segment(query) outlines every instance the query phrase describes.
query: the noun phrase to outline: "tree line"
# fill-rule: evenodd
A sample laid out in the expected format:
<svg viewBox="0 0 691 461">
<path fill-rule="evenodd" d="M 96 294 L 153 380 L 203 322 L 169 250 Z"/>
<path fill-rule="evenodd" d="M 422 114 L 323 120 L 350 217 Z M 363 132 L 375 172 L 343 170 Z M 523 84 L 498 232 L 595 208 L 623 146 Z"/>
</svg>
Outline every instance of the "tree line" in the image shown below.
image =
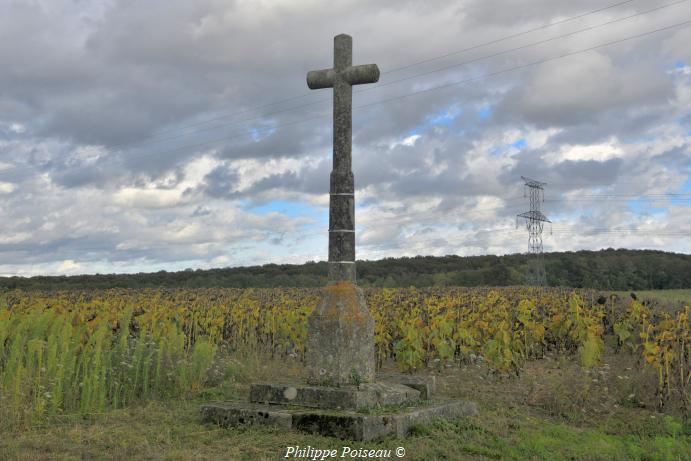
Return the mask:
<svg viewBox="0 0 691 461">
<path fill-rule="evenodd" d="M 246 288 L 253 287 L 318 287 L 326 284 L 327 262 L 308 262 L 300 265 L 270 264 L 259 266 L 198 270 L 187 269 L 183 271 L 128 274 L 104 274 L 61 276 L 0 277 L 0 289 L 50 290 L 63 289 L 173 287 L 185 288 L 222 287 Z M 590 288 L 606 290 L 634 290 L 691 288 L 691 255 L 649 250 L 606 249 L 598 251 L 556 252 L 544 254 L 548 285 L 578 288 Z M 524 253 L 500 256 L 491 255 L 462 257 L 454 255 L 406 257 L 357 262 L 358 284 L 364 287 L 491 286 L 522 285 L 525 280 L 529 256 Z"/>
</svg>

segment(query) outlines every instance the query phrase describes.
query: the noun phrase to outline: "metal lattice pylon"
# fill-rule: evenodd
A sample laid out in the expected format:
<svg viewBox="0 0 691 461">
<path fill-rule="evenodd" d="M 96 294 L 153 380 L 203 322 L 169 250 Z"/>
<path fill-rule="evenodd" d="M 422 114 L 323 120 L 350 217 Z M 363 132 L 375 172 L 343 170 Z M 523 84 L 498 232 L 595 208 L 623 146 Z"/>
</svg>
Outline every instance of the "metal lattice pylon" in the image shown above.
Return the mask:
<svg viewBox="0 0 691 461">
<path fill-rule="evenodd" d="M 542 234 L 544 223 L 552 223 L 541 211 L 541 204 L 544 200 L 544 187 L 546 183 L 536 181 L 526 177 L 520 176 L 525 181 L 524 190 L 524 196 L 526 189 L 529 191 L 530 211 L 518 214 L 517 217 L 517 225 L 519 218 L 523 218 L 529 233 L 529 254 L 528 271 L 526 275 L 526 284 L 536 286 L 546 286 L 546 275 L 543 252 Z"/>
</svg>

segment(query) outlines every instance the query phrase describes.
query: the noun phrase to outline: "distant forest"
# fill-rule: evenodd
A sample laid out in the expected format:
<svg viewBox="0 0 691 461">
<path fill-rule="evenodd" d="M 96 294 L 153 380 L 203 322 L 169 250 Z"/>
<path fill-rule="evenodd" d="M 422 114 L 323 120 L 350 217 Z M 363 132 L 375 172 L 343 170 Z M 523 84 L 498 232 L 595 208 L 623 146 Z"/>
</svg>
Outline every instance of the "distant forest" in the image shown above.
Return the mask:
<svg viewBox="0 0 691 461">
<path fill-rule="evenodd" d="M 0 277 L 0 289 L 50 290 L 63 289 L 167 287 L 191 288 L 196 287 L 317 287 L 326 284 L 327 262 L 309 262 L 301 265 L 282 265 L 270 264 L 259 266 L 172 272 L 161 271 L 153 273 L 80 275 L 70 276 Z M 630 290 L 691 288 L 691 255 L 645 250 L 608 249 L 599 251 L 588 251 L 544 253 L 548 285 L 580 288 L 591 288 L 607 290 Z M 527 254 L 515 254 L 502 256 L 423 256 L 381 259 L 377 261 L 357 261 L 358 284 L 364 287 L 491 286 L 519 285 L 523 283 L 527 266 Z"/>
</svg>

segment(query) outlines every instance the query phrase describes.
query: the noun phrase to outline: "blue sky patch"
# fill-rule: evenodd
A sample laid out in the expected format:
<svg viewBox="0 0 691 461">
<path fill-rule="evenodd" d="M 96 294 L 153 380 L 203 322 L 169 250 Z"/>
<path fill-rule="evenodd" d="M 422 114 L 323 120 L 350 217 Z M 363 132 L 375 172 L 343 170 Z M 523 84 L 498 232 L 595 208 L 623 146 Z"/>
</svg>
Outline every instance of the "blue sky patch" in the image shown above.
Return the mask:
<svg viewBox="0 0 691 461">
<path fill-rule="evenodd" d="M 687 196 L 676 198 L 671 198 L 670 202 L 674 205 L 691 206 L 691 196 L 687 195 Z M 687 194 L 691 194 L 691 178 L 688 178 L 686 182 L 682 186 L 678 193 Z"/>
<path fill-rule="evenodd" d="M 691 178 L 689 178 L 683 185 L 681 189 L 681 192 L 684 193 L 691 193 Z"/>
<path fill-rule="evenodd" d="M 317 220 L 320 218 L 325 219 L 329 216 L 326 215 L 322 218 L 322 212 L 316 208 L 303 202 L 298 202 L 282 200 L 274 200 L 255 206 L 251 206 L 247 208 L 247 211 L 258 214 L 267 214 L 273 212 L 280 213 L 292 218 L 303 217 L 309 217 Z"/>
<path fill-rule="evenodd" d="M 491 148 L 489 152 L 491 156 L 499 156 L 505 153 L 507 148 L 503 145 L 499 145 L 492 148 Z"/>
<path fill-rule="evenodd" d="M 634 200 L 629 200 L 627 203 L 628 208 L 636 214 L 639 215 L 663 215 L 667 213 L 667 209 L 657 206 L 650 206 L 648 201 L 645 199 L 636 199 Z"/>
<path fill-rule="evenodd" d="M 250 129 L 250 135 L 253 141 L 256 142 L 260 141 L 265 138 L 272 135 L 276 130 L 276 128 L 272 126 L 267 130 L 264 128 L 258 128 L 254 127 Z"/>
<path fill-rule="evenodd" d="M 452 124 L 455 120 L 461 113 L 460 109 L 459 111 L 455 112 L 448 111 L 440 113 L 435 116 L 431 117 L 428 123 L 429 126 L 435 126 L 439 125 L 448 126 Z"/>
<path fill-rule="evenodd" d="M 643 213 L 643 211 L 645 208 L 643 199 L 637 199 L 633 200 L 629 200 L 627 203 L 628 208 L 635 213 L 639 215 Z"/>
<path fill-rule="evenodd" d="M 543 209 L 543 213 L 554 223 L 559 223 L 559 221 L 573 220 L 577 220 L 581 218 L 588 217 L 592 217 L 594 213 L 592 209 L 585 209 L 568 212 L 560 212 L 556 211 L 552 212 L 549 210 Z M 547 224 L 545 228 L 545 232 L 549 233 L 549 225 Z M 520 221 L 521 225 L 523 225 L 523 221 Z"/>
<path fill-rule="evenodd" d="M 691 200 L 690 202 L 691 197 L 686 196 L 688 197 L 680 198 L 673 198 L 670 200 L 671 204 L 680 206 L 684 206 L 691 207 Z"/>
<path fill-rule="evenodd" d="M 517 149 L 521 149 L 525 147 L 526 147 L 526 140 L 523 138 L 521 138 L 517 140 L 510 144 L 510 147 L 512 147 Z"/>
<path fill-rule="evenodd" d="M 644 135 L 646 136 L 641 136 L 635 139 L 628 143 L 626 144 L 638 144 L 654 142 L 657 138 L 655 136 L 651 135 Z"/>
<path fill-rule="evenodd" d="M 452 105 L 436 114 L 433 114 L 425 118 L 425 121 L 408 132 L 408 136 L 419 135 L 436 126 L 451 126 L 457 118 L 462 114 L 462 110 L 456 108 Z"/>
<path fill-rule="evenodd" d="M 489 151 L 490 155 L 495 156 L 500 156 L 504 154 L 511 149 L 515 149 L 520 150 L 526 147 L 527 144 L 525 138 L 520 138 L 515 141 L 507 144 L 501 144 L 494 147 Z"/>
<path fill-rule="evenodd" d="M 477 115 L 479 119 L 483 121 L 487 120 L 492 114 L 492 110 L 490 106 L 484 106 L 478 111 Z"/>
</svg>

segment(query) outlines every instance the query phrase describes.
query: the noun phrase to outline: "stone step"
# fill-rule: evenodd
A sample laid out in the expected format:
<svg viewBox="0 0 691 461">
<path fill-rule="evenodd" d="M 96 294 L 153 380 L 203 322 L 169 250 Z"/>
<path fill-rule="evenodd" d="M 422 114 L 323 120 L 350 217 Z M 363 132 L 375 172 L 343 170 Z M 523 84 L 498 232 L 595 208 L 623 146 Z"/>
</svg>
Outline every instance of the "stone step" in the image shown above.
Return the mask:
<svg viewBox="0 0 691 461">
<path fill-rule="evenodd" d="M 250 402 L 283 405 L 294 405 L 315 408 L 352 410 L 373 409 L 391 406 L 398 406 L 416 403 L 420 400 L 420 391 L 398 383 L 389 383 L 377 382 L 357 385 L 336 387 L 263 383 L 250 385 Z"/>
<path fill-rule="evenodd" d="M 413 375 L 401 373 L 387 372 L 389 373 L 381 373 L 377 375 L 377 381 L 396 383 L 418 390 L 420 393 L 420 398 L 423 400 L 427 400 L 432 399 L 434 394 L 436 391 L 436 377 L 433 375 Z"/>
<path fill-rule="evenodd" d="M 333 411 L 237 402 L 221 404 L 210 404 L 202 407 L 202 422 L 228 427 L 247 424 L 252 425 L 268 425 L 331 437 L 357 441 L 379 440 L 389 436 L 404 437 L 409 433 L 411 426 L 418 424 L 426 424 L 438 419 L 454 419 L 477 415 L 477 405 L 472 402 L 453 400 L 403 408 L 396 411 L 387 411 L 377 414 L 366 414 L 349 411 Z"/>
</svg>

